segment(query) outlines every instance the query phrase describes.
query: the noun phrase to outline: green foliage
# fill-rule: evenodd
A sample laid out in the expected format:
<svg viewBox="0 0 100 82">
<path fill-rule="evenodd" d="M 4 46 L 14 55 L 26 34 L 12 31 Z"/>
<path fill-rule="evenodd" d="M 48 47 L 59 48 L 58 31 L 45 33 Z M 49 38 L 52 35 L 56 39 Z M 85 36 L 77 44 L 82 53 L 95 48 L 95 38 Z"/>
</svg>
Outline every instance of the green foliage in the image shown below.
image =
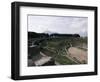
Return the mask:
<svg viewBox="0 0 100 82">
<path fill-rule="evenodd" d="M 59 55 L 58 54 L 55 58 L 56 61 L 63 65 L 73 64 L 77 64 L 76 63 L 64 56 Z"/>
<path fill-rule="evenodd" d="M 82 38 L 84 37 L 69 37 L 67 38 L 53 38 L 45 39 L 41 42 L 40 42 L 38 46 L 40 47 L 40 51 L 41 51 L 49 56 L 53 57 L 53 59 L 56 59 L 54 60 L 63 65 L 76 64 L 76 63 L 65 56 L 68 55 L 67 52 L 68 48 L 72 47 L 70 46 L 77 47 L 75 46 L 80 46 L 80 44 L 84 44 L 83 43 L 87 45 L 87 37 Z M 85 63 L 84 60 L 83 62 Z"/>
</svg>

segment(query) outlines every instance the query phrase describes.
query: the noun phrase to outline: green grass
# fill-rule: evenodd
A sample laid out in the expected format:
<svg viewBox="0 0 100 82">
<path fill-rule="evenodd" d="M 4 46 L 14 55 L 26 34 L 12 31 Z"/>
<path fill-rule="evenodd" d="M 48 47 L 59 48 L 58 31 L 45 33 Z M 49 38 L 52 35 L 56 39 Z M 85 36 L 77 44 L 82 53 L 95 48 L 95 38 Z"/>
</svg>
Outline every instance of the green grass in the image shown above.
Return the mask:
<svg viewBox="0 0 100 82">
<path fill-rule="evenodd" d="M 55 62 L 56 61 L 62 65 L 77 64 L 75 62 L 64 56 L 67 55 L 66 50 L 68 50 L 69 46 L 70 48 L 72 44 L 73 47 L 79 46 L 77 45 L 83 44 L 83 43 L 87 45 L 87 38 L 84 38 L 80 37 L 78 38 L 53 38 L 47 39 L 41 42 L 39 46 L 41 49 L 41 51 L 49 56 L 51 56 L 54 60 L 55 58 Z"/>
<path fill-rule="evenodd" d="M 62 51 L 60 51 L 58 52 L 62 54 L 60 54 L 53 52 L 50 50 L 43 49 L 42 52 L 48 55 L 49 56 L 51 56 L 54 60 L 58 62 L 62 65 L 63 65 L 76 64 L 75 62 L 71 60 L 64 56 L 63 55 Z M 67 55 L 67 54 L 66 53 L 66 55 Z"/>
<path fill-rule="evenodd" d="M 53 53 L 53 58 L 58 62 L 63 65 L 64 65 L 68 64 L 66 65 L 73 64 L 77 64 L 75 62 L 64 56 L 67 55 L 66 50 L 65 52 L 65 47 L 67 50 L 70 46 L 69 43 L 73 44 L 72 45 L 72 46 L 76 46 L 82 44 L 83 43 L 87 44 L 86 38 L 60 38 L 62 39 L 56 38 L 52 38 L 54 39 L 50 39 L 43 42 L 47 45 L 45 45 L 43 46 L 42 44 L 42 48 L 44 48 L 48 50 L 49 53 L 49 51 Z"/>
<path fill-rule="evenodd" d="M 64 56 L 59 55 L 55 57 L 55 60 L 61 64 L 62 65 L 67 65 L 72 64 L 76 64 L 76 63 Z"/>
</svg>

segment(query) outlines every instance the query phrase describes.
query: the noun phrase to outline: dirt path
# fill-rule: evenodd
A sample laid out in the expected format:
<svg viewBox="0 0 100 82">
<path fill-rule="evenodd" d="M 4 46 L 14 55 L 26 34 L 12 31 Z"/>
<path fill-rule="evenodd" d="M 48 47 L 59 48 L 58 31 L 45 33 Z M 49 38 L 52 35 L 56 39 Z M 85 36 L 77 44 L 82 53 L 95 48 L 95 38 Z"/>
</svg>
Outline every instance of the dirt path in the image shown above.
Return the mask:
<svg viewBox="0 0 100 82">
<path fill-rule="evenodd" d="M 87 62 L 87 51 L 85 51 L 81 49 L 79 49 L 75 47 L 70 47 L 68 50 L 69 53 L 72 58 L 76 58 L 78 61 L 83 62 L 83 61 Z"/>
</svg>

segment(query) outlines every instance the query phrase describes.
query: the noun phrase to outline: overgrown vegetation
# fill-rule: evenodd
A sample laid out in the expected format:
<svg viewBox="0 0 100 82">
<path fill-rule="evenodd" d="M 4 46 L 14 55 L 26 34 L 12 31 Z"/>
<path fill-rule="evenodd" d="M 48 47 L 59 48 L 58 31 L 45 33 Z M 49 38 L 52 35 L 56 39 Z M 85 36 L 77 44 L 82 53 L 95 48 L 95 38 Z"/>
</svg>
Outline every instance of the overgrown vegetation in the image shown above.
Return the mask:
<svg viewBox="0 0 100 82">
<path fill-rule="evenodd" d="M 78 37 L 80 38 L 76 38 L 70 37 L 72 38 L 68 37 L 70 38 L 53 38 L 45 39 L 38 44 L 40 45 L 38 45 L 41 49 L 41 51 L 50 56 L 54 58 L 54 60 L 58 62 L 63 65 L 64 65 L 68 64 L 66 65 L 71 64 L 75 64 L 77 63 L 71 60 L 67 57 L 65 56 L 68 55 L 67 52 L 68 48 L 70 48 L 72 46 L 76 47 L 74 46 L 80 46 L 81 49 L 81 45 L 79 44 L 83 44 L 83 43 L 87 45 L 87 38 L 82 38 Z"/>
</svg>

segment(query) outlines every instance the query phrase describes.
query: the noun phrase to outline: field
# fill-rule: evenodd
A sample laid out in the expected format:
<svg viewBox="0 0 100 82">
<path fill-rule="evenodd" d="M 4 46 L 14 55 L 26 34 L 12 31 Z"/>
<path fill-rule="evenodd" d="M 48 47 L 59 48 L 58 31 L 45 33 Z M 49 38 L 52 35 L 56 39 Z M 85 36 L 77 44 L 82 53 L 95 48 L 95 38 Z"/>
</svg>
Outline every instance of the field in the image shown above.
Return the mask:
<svg viewBox="0 0 100 82">
<path fill-rule="evenodd" d="M 39 61 L 41 59 L 42 61 L 42 57 L 39 56 L 47 57 L 45 58 L 50 57 L 47 59 L 51 58 L 51 61 L 52 59 L 54 63 L 49 65 L 70 65 L 81 64 L 85 64 L 89 63 L 86 61 L 88 60 L 87 55 L 87 49 L 88 51 L 87 44 L 87 37 L 70 37 L 62 38 L 64 37 L 60 38 L 62 37 L 58 38 L 31 38 L 33 39 L 29 40 L 28 45 L 29 43 L 28 52 L 28 59 L 31 60 L 31 65 L 28 61 L 29 66 L 34 66 L 34 64 L 32 63 Z M 42 64 L 39 63 L 41 67 Z M 50 63 L 46 64 L 47 65 Z"/>
</svg>

